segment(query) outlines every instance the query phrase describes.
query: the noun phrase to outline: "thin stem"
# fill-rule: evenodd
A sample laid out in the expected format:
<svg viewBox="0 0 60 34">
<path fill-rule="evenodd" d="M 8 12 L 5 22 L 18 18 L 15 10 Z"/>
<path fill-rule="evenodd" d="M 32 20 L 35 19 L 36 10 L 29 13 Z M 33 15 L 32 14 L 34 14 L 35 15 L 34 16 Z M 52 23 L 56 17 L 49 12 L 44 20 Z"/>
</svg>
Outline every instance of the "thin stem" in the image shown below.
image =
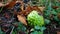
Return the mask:
<svg viewBox="0 0 60 34">
<path fill-rule="evenodd" d="M 0 11 L 0 13 L 3 9 L 3 6 Z"/>
<path fill-rule="evenodd" d="M 14 25 L 10 33 L 11 34 L 12 34 L 12 33 L 14 29 Z"/>
<path fill-rule="evenodd" d="M 3 3 L 7 3 L 6 2 L 7 1 L 5 0 L 5 2 L 4 2 L 3 1 L 3 0 L 2 1 L 2 3 Z M 0 13 L 3 9 L 3 6 L 0 11 Z"/>
</svg>

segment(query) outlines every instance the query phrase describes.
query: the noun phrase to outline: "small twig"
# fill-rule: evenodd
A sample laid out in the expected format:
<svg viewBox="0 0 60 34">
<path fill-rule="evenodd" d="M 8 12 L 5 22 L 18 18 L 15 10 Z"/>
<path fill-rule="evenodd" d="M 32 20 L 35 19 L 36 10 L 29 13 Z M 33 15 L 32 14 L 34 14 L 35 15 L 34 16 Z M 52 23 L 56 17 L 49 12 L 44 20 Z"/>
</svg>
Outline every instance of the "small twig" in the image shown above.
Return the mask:
<svg viewBox="0 0 60 34">
<path fill-rule="evenodd" d="M 12 34 L 12 33 L 14 29 L 14 25 L 10 33 L 11 34 Z"/>
</svg>

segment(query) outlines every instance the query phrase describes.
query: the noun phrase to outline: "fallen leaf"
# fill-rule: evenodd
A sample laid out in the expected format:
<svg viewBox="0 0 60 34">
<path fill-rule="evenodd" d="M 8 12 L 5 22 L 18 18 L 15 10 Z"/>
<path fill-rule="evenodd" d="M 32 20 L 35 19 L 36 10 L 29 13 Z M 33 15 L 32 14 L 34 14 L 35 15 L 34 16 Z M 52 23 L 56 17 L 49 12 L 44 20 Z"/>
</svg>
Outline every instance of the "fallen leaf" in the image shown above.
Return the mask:
<svg viewBox="0 0 60 34">
<path fill-rule="evenodd" d="M 7 3 L 10 3 L 5 6 L 5 7 L 10 9 L 16 4 L 16 0 L 12 1 Z"/>
<path fill-rule="evenodd" d="M 38 11 L 40 13 L 38 14 L 43 14 L 43 11 L 45 7 L 43 7 L 33 6 L 33 8 L 31 9 Z"/>
<path fill-rule="evenodd" d="M 60 7 L 56 6 L 53 6 L 52 5 L 53 9 L 56 9 Z"/>
<path fill-rule="evenodd" d="M 17 15 L 18 20 L 24 24 L 27 25 L 26 18 L 20 15 Z"/>
<path fill-rule="evenodd" d="M 59 12 L 58 17 L 60 20 L 60 14 Z"/>
<path fill-rule="evenodd" d="M 60 34 L 60 32 L 57 32 L 57 34 Z"/>
<path fill-rule="evenodd" d="M 4 4 L 0 3 L 0 7 L 4 6 Z"/>
<path fill-rule="evenodd" d="M 45 7 L 37 7 L 42 11 L 43 11 Z"/>
</svg>

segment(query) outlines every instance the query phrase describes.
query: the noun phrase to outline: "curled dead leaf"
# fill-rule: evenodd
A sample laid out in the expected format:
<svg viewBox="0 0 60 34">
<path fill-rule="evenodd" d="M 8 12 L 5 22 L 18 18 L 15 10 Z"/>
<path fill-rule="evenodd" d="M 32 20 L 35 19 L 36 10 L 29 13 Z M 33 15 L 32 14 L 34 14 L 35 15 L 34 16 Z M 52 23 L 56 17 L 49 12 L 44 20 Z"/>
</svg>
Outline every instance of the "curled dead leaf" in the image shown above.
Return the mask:
<svg viewBox="0 0 60 34">
<path fill-rule="evenodd" d="M 26 18 L 24 16 L 18 15 L 17 16 L 18 20 L 24 24 L 25 25 L 27 25 Z"/>
<path fill-rule="evenodd" d="M 59 12 L 58 17 L 60 20 L 60 14 Z"/>
<path fill-rule="evenodd" d="M 60 7 L 56 6 L 53 6 L 52 5 L 53 9 L 56 9 Z"/>
</svg>

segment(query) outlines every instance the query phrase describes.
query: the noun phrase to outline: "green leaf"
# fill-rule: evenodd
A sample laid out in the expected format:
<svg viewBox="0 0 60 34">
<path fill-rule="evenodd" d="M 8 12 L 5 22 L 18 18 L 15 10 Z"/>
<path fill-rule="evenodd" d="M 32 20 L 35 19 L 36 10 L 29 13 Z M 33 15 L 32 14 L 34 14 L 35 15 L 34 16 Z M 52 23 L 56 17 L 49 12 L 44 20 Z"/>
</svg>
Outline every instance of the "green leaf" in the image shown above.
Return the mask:
<svg viewBox="0 0 60 34">
<path fill-rule="evenodd" d="M 48 24 L 50 23 L 50 20 L 46 19 L 45 18 L 45 23 Z"/>
<path fill-rule="evenodd" d="M 52 9 L 51 14 L 56 15 L 57 15 L 57 13 L 54 9 L 53 11 Z"/>
<path fill-rule="evenodd" d="M 54 16 L 54 20 L 59 22 L 59 20 L 57 16 Z"/>
<path fill-rule="evenodd" d="M 1 29 L 0 27 L 0 34 L 5 34 Z"/>
<path fill-rule="evenodd" d="M 17 33 L 13 31 L 12 34 L 16 34 Z"/>
<path fill-rule="evenodd" d="M 35 26 L 36 31 L 37 30 L 40 30 L 40 27 L 39 26 Z"/>
<path fill-rule="evenodd" d="M 41 31 L 44 31 L 46 28 L 47 27 L 41 27 Z"/>
<path fill-rule="evenodd" d="M 43 32 L 39 31 L 35 31 L 30 34 L 43 34 Z"/>
<path fill-rule="evenodd" d="M 18 28 L 17 29 L 22 31 L 26 31 L 26 27 L 20 22 L 18 22 Z"/>
<path fill-rule="evenodd" d="M 44 27 L 36 26 L 34 27 L 36 28 L 34 29 L 43 31 L 47 28 L 43 26 Z"/>
</svg>

